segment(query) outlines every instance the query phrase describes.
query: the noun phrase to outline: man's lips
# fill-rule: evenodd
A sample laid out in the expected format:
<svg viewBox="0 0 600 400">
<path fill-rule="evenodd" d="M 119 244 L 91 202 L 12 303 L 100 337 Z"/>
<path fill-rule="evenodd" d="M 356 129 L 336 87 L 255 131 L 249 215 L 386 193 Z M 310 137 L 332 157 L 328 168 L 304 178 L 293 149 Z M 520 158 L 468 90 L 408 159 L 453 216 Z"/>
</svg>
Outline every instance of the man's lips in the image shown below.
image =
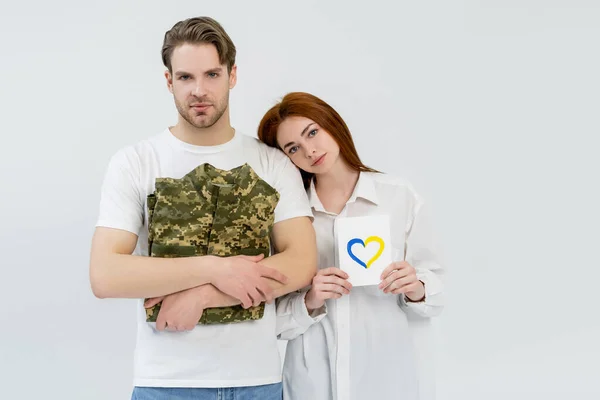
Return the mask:
<svg viewBox="0 0 600 400">
<path fill-rule="evenodd" d="M 202 103 L 200 104 L 192 104 L 191 107 L 192 108 L 196 111 L 203 111 L 210 107 L 212 105 L 210 104 Z"/>
</svg>

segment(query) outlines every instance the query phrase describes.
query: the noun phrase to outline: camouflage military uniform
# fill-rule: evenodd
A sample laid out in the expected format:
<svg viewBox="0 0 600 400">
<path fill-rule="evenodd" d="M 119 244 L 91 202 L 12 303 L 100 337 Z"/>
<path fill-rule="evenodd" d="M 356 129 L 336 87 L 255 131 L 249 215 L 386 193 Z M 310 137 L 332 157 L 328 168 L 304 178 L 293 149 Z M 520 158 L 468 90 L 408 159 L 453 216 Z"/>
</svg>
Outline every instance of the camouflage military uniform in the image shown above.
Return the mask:
<svg viewBox="0 0 600 400">
<path fill-rule="evenodd" d="M 274 220 L 274 211 L 279 199 L 279 193 L 259 177 L 248 164 L 226 171 L 218 169 L 209 164 L 202 164 L 180 179 L 166 178 L 157 178 L 155 182 L 155 191 L 148 196 L 148 252 L 151 257 L 183 257 L 209 255 L 221 256 L 252 255 L 263 254 L 266 258 L 270 252 L 270 235 Z M 199 323 L 204 324 L 238 322 L 263 318 L 264 304 L 244 310 L 241 306 L 205 309 Z M 146 310 L 148 322 L 155 322 L 160 308 L 160 304 Z"/>
</svg>

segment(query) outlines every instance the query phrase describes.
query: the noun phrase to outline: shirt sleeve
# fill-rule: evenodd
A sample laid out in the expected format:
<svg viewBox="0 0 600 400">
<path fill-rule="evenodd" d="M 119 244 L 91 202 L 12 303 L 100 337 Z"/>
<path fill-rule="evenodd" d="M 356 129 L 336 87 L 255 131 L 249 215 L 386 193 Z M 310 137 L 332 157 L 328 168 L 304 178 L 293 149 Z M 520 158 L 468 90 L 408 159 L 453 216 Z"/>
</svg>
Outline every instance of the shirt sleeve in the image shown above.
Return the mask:
<svg viewBox="0 0 600 400">
<path fill-rule="evenodd" d="M 296 338 L 304 333 L 314 324 L 319 322 L 327 314 L 326 305 L 325 305 L 309 314 L 305 304 L 305 298 L 307 290 L 293 292 L 281 297 L 276 300 L 276 332 L 278 339 L 287 340 L 291 340 Z"/>
<path fill-rule="evenodd" d="M 425 293 L 425 299 L 420 302 L 413 302 L 407 301 L 404 295 L 400 295 L 398 300 L 400 306 L 422 317 L 432 317 L 440 314 L 444 307 L 444 288 L 443 279 L 445 271 L 439 259 L 430 220 L 429 211 L 419 196 L 415 195 L 416 199 L 409 225 L 406 232 L 405 253 L 405 260 L 415 268 L 418 279 L 424 283 Z"/>
<path fill-rule="evenodd" d="M 140 187 L 140 174 L 141 170 L 139 158 L 133 148 L 127 148 L 119 151 L 112 157 L 106 170 L 102 186 L 97 227 L 105 227 L 125 230 L 138 235 L 139 231 L 143 224 L 145 198 L 142 198 Z"/>
<path fill-rule="evenodd" d="M 274 182 L 274 188 L 278 191 L 280 198 L 275 210 L 275 216 L 274 223 L 297 217 L 307 216 L 313 218 L 307 195 L 303 185 L 302 179 L 299 171 L 296 167 L 283 152 L 276 150 L 275 158 L 276 174 Z"/>
</svg>

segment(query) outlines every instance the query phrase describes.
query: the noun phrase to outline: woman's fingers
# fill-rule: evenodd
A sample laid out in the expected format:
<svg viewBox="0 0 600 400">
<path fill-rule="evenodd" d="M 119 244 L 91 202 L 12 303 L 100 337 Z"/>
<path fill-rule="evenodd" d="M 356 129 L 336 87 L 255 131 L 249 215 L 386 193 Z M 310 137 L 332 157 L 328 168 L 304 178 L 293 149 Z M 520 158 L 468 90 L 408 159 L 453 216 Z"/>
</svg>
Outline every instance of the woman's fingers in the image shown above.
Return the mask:
<svg viewBox="0 0 600 400">
<path fill-rule="evenodd" d="M 334 284 L 342 287 L 349 291 L 350 291 L 352 287 L 351 283 L 346 280 L 333 275 L 328 275 L 330 276 L 325 276 L 319 277 L 316 282 L 318 284 L 322 283 L 325 284 Z"/>
<path fill-rule="evenodd" d="M 315 287 L 315 289 L 321 292 L 330 292 L 344 294 L 348 294 L 349 290 L 342 286 L 336 284 L 328 283 L 322 283 Z"/>
<path fill-rule="evenodd" d="M 338 268 L 334 267 L 328 267 L 330 268 L 325 268 L 318 271 L 317 276 L 330 276 L 332 275 L 337 276 L 343 279 L 348 279 L 349 275 L 345 272 Z"/>
</svg>

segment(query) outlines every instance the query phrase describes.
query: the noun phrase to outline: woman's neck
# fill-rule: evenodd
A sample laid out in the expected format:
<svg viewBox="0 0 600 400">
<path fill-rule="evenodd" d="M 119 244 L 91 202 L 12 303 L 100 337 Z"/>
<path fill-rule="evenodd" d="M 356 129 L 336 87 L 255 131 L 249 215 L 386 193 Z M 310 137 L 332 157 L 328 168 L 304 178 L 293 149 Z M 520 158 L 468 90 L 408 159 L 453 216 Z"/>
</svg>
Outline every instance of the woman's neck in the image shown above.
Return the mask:
<svg viewBox="0 0 600 400">
<path fill-rule="evenodd" d="M 327 211 L 339 214 L 343 209 L 346 203 L 351 196 L 356 185 L 360 173 L 352 168 L 344 162 L 340 162 L 333 166 L 327 173 L 315 175 L 315 189 L 319 199 Z"/>
</svg>

